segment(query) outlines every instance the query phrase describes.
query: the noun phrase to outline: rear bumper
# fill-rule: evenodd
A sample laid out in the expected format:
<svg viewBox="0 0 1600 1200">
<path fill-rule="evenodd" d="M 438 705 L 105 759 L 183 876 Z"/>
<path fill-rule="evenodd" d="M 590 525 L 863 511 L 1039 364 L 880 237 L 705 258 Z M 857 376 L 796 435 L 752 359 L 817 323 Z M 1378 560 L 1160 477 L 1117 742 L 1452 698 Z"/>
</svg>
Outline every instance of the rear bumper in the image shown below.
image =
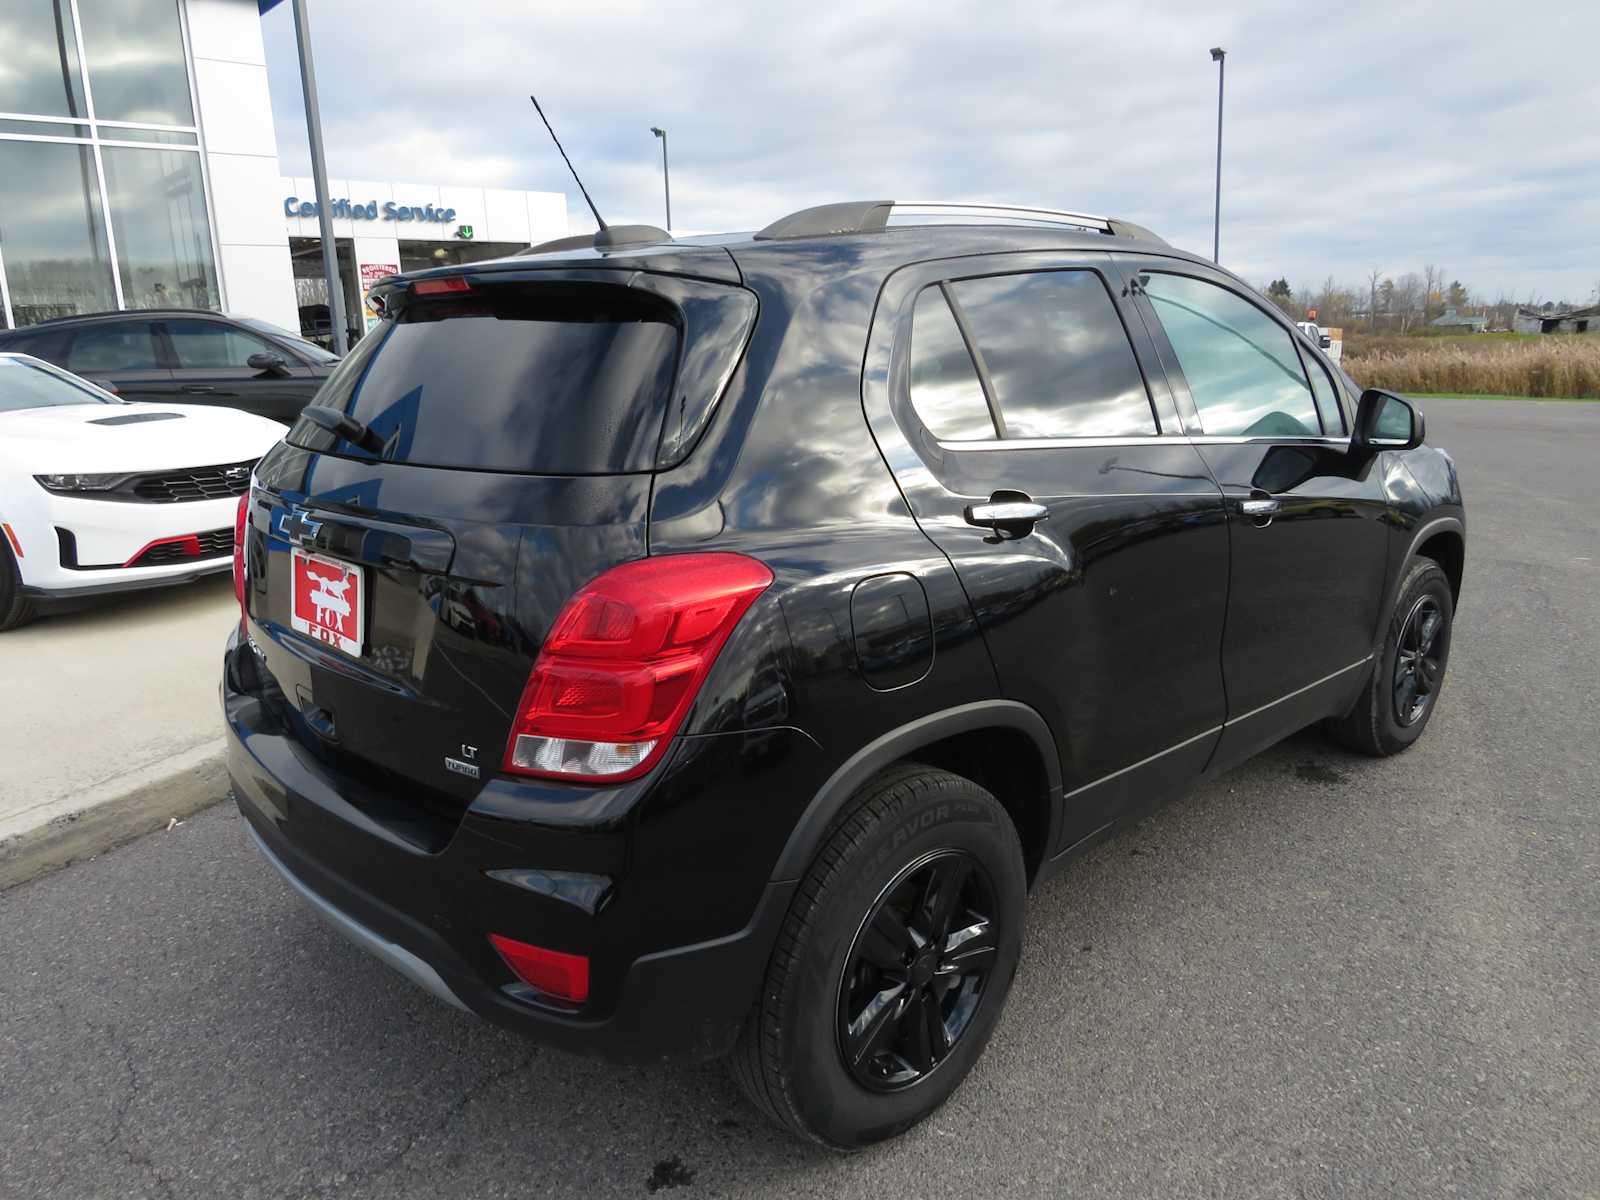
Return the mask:
<svg viewBox="0 0 1600 1200">
<path fill-rule="evenodd" d="M 627 1062 L 714 1057 L 730 1050 L 757 993 L 796 884 L 768 882 L 770 862 L 738 862 L 750 887 L 704 889 L 717 870 L 703 862 L 714 835 L 679 845 L 675 804 L 661 839 L 641 848 L 636 834 L 617 846 L 618 813 L 602 803 L 594 821 L 552 830 L 546 822 L 508 820 L 515 799 L 508 786 L 491 782 L 443 851 L 427 854 L 393 840 L 295 739 L 287 735 L 258 697 L 240 689 L 228 670 L 222 688 L 230 772 L 240 812 L 263 854 L 307 903 L 342 934 L 448 1004 L 561 1048 Z M 580 1010 L 564 1010 L 520 984 L 488 945 L 490 931 L 591 958 L 591 1001 Z M 507 875 L 602 877 L 596 868 L 614 854 L 608 898 L 591 908 L 504 881 Z M 748 738 L 726 739 L 730 753 L 750 759 Z M 738 782 L 742 804 L 771 794 Z M 727 760 L 712 765 L 726 777 Z"/>
</svg>

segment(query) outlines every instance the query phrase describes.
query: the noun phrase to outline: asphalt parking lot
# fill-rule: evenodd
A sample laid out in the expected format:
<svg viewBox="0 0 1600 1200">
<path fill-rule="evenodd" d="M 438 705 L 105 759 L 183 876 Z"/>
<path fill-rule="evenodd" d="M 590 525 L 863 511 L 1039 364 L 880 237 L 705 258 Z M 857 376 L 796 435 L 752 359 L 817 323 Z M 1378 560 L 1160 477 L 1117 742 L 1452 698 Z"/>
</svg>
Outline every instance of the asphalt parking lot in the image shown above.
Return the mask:
<svg viewBox="0 0 1600 1200">
<path fill-rule="evenodd" d="M 806 1148 L 765 1127 L 717 1065 L 623 1070 L 537 1047 L 445 1008 L 329 933 L 255 854 L 228 806 L 0 895 L 0 1194 L 8 1197 L 587 1196 L 971 1196 L 996 1192 L 1123 1197 L 1592 1196 L 1600 1193 L 1600 577 L 1600 404 L 1424 401 L 1431 440 L 1457 455 L 1470 508 L 1467 578 L 1447 684 L 1427 737 L 1399 759 L 1363 761 L 1303 733 L 1103 845 L 1036 896 L 1019 980 L 989 1053 L 946 1109 L 902 1141 L 845 1160 Z"/>
</svg>

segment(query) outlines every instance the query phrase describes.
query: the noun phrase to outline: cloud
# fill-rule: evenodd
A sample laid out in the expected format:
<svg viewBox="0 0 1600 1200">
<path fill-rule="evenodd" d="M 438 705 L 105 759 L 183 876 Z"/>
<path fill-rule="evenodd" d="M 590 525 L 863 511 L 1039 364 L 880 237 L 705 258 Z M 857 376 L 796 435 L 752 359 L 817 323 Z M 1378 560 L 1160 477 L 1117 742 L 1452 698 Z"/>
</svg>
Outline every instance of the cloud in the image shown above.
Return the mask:
<svg viewBox="0 0 1600 1200">
<path fill-rule="evenodd" d="M 607 220 L 662 222 L 659 146 L 648 126 L 669 129 L 675 225 L 686 230 L 751 229 L 804 205 L 845 198 L 994 199 L 1109 213 L 1145 224 L 1182 247 L 1210 251 L 1217 72 L 1206 49 L 1228 47 L 1223 179 L 1223 261 L 1248 277 L 1358 281 L 1373 267 L 1395 276 L 1432 261 L 1487 295 L 1586 298 L 1600 279 L 1600 82 L 1591 60 L 1600 39 L 1600 5 L 1551 5 L 1524 16 L 1497 3 L 1355 0 L 1337 5 L 1130 3 L 1115 5 L 829 3 L 534 4 L 460 0 L 444 7 L 395 1 L 378 11 L 362 5 L 317 6 L 312 15 L 330 173 L 343 178 L 407 178 L 567 191 L 574 228 L 589 228 L 580 199 L 525 97 L 536 90 Z M 264 17 L 283 170 L 308 171 L 290 14 L 285 4 Z"/>
</svg>

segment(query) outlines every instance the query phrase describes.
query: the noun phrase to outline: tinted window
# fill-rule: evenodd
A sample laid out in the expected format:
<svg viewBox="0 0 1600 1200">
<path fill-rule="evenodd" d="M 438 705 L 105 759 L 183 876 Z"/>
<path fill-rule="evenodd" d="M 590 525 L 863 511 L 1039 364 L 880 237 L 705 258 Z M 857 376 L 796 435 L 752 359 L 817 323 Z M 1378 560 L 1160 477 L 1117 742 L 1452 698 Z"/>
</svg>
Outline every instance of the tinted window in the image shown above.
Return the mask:
<svg viewBox="0 0 1600 1200">
<path fill-rule="evenodd" d="M 42 407 L 91 403 L 115 403 L 110 398 L 87 389 L 77 381 L 46 368 L 10 358 L 0 357 L 0 412 Z"/>
<path fill-rule="evenodd" d="M 253 354 L 265 352 L 286 356 L 263 340 L 216 321 L 167 319 L 164 324 L 180 368 L 232 368 L 249 369 L 247 360 Z"/>
<path fill-rule="evenodd" d="M 31 3 L 8 3 L 0 6 L 0 47 L 5 47 L 4 66 L 0 71 L 0 111 L 68 117 L 86 116 L 69 0 L 37 0 Z"/>
<path fill-rule="evenodd" d="M 945 441 L 989 440 L 997 436 L 974 364 L 941 289 L 931 286 L 920 294 L 914 310 L 910 359 L 910 398 L 918 417 L 935 437 Z"/>
<path fill-rule="evenodd" d="M 68 355 L 67 368 L 79 374 L 113 371 L 159 369 L 151 322 L 115 322 L 87 326 L 77 331 L 73 337 Z"/>
<path fill-rule="evenodd" d="M 640 471 L 653 468 L 676 367 L 679 332 L 664 310 L 618 287 L 545 288 L 477 292 L 437 302 L 410 302 L 396 320 L 379 323 L 329 377 L 314 402 L 350 413 L 385 440 L 384 459 L 421 465 L 556 474 Z M 358 457 L 373 456 L 301 422 L 289 434 L 290 443 Z"/>
<path fill-rule="evenodd" d="M 1344 432 L 1343 418 L 1338 399 L 1338 394 L 1332 379 L 1315 355 L 1307 354 L 1308 366 L 1316 406 L 1325 434 L 1336 436 Z"/>
<path fill-rule="evenodd" d="M 1248 301 L 1217 285 L 1189 277 L 1154 272 L 1140 278 L 1171 344 L 1199 413 L 1206 434 L 1228 436 L 1320 436 L 1320 428 L 1307 378 L 1289 332 Z"/>
<path fill-rule="evenodd" d="M 102 119 L 166 125 L 194 125 L 180 24 L 176 0 L 79 0 L 78 9 L 97 118 Z"/>
<path fill-rule="evenodd" d="M 1111 298 L 1099 276 L 1091 271 L 1056 271 L 963 280 L 950 285 L 989 373 L 1009 438 L 1104 437 L 1157 434 L 1156 422 L 1134 353 Z"/>
<path fill-rule="evenodd" d="M 70 144 L 0 140 L 0 237 L 15 323 L 23 326 L 60 316 L 113 309 L 116 304 L 92 148 Z M 0 40 L 0 58 L 13 57 L 7 44 Z"/>
<path fill-rule="evenodd" d="M 300 355 L 314 364 L 322 365 L 336 363 L 339 357 L 317 345 L 266 321 L 248 317 L 239 319 L 241 324 L 270 335 L 280 340 L 289 342 Z M 324 325 L 326 325 L 326 309 L 324 305 Z"/>
<path fill-rule="evenodd" d="M 198 152 L 105 147 L 102 152 L 126 308 L 178 307 L 212 309 L 220 305 Z"/>
</svg>

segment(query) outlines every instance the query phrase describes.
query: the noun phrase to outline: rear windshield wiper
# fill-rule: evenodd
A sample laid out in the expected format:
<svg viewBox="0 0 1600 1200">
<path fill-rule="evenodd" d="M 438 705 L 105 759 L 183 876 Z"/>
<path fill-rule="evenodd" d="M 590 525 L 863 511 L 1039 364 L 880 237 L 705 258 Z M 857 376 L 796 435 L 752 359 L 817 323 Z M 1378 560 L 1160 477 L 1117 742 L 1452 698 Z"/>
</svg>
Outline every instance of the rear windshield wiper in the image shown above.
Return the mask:
<svg viewBox="0 0 1600 1200">
<path fill-rule="evenodd" d="M 366 424 L 344 412 L 325 406 L 309 406 L 301 410 L 300 415 L 314 424 L 364 449 L 381 456 L 385 448 L 385 441 Z"/>
</svg>

